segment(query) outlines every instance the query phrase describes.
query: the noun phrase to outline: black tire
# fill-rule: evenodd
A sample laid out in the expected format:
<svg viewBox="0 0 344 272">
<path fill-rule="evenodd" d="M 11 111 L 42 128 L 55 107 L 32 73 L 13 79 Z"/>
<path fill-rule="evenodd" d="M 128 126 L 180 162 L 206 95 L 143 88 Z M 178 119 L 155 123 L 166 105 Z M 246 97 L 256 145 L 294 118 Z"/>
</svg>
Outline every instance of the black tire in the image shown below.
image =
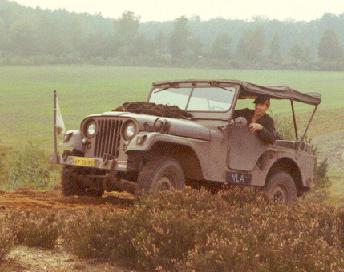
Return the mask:
<svg viewBox="0 0 344 272">
<path fill-rule="evenodd" d="M 62 192 L 64 196 L 74 196 L 72 195 L 83 196 L 100 197 L 104 194 L 104 190 L 101 183 L 91 188 L 88 188 L 84 186 L 82 182 L 78 179 L 78 175 L 80 175 L 80 171 L 83 169 L 64 166 L 62 170 L 61 184 L 62 186 Z"/>
<path fill-rule="evenodd" d="M 165 156 L 157 156 L 145 164 L 143 168 L 140 172 L 138 176 L 138 187 L 136 193 L 139 195 L 146 193 L 153 193 L 158 191 L 167 190 L 183 190 L 185 186 L 185 179 L 184 172 L 179 162 L 171 157 Z"/>
<path fill-rule="evenodd" d="M 62 193 L 64 196 L 81 195 L 83 193 L 77 181 L 75 180 L 73 180 L 73 175 L 75 171 L 72 167 L 63 166 L 61 178 Z"/>
<path fill-rule="evenodd" d="M 265 186 L 264 191 L 269 198 L 275 201 L 277 201 L 288 204 L 292 203 L 297 201 L 297 188 L 295 184 L 294 180 L 291 175 L 283 171 L 279 171 L 269 177 L 266 187 Z"/>
</svg>

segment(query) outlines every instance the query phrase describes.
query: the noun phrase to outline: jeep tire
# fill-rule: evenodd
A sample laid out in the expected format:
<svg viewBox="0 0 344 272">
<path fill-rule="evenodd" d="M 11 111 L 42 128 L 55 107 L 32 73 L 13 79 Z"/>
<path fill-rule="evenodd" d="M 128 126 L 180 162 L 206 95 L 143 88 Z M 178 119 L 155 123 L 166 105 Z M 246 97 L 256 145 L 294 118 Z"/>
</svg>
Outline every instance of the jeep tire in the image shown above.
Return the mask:
<svg viewBox="0 0 344 272">
<path fill-rule="evenodd" d="M 297 199 L 297 189 L 294 181 L 291 175 L 283 171 L 279 171 L 270 176 L 268 179 L 266 187 L 265 186 L 264 191 L 268 197 L 272 200 L 279 202 L 285 203 L 287 204 L 295 202 Z"/>
<path fill-rule="evenodd" d="M 184 172 L 179 162 L 171 157 L 165 156 L 158 156 L 153 158 L 144 165 L 138 176 L 138 186 L 136 192 L 139 195 L 145 193 L 152 193 L 165 190 L 183 190 L 185 186 L 185 179 Z"/>
<path fill-rule="evenodd" d="M 82 169 L 77 169 L 73 167 L 64 166 L 62 170 L 61 183 L 62 188 L 62 192 L 64 196 L 74 196 L 72 195 L 82 196 L 101 197 L 104 193 L 103 187 L 99 185 L 94 188 L 88 188 L 83 185 L 83 183 L 76 177 L 81 174 L 78 172 Z"/>
</svg>

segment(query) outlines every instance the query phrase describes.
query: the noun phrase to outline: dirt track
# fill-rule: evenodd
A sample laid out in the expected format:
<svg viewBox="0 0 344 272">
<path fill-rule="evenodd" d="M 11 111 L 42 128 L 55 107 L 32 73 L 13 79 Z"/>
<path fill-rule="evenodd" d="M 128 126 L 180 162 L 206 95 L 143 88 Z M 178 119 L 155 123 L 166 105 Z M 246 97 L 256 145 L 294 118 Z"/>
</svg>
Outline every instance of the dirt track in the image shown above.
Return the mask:
<svg viewBox="0 0 344 272">
<path fill-rule="evenodd" d="M 0 191 L 0 209 L 18 209 L 23 210 L 28 209 L 32 210 L 37 209 L 75 209 L 96 208 L 103 209 L 101 208 L 112 209 L 127 209 L 135 200 L 133 196 L 127 193 L 111 193 L 105 194 L 103 198 L 79 197 L 63 197 L 59 191 L 48 191 L 44 192 L 28 190 L 18 190 L 20 191 L 8 192 Z"/>
</svg>

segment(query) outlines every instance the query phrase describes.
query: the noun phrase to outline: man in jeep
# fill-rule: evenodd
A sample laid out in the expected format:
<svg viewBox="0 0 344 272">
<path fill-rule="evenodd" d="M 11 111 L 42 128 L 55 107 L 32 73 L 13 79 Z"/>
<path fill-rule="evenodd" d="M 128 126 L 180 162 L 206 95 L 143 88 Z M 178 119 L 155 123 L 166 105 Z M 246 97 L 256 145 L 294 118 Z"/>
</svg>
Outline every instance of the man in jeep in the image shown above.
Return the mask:
<svg viewBox="0 0 344 272">
<path fill-rule="evenodd" d="M 253 134 L 257 134 L 258 137 L 264 142 L 269 144 L 273 144 L 276 139 L 276 133 L 273 119 L 266 113 L 270 106 L 270 98 L 263 95 L 261 95 L 256 97 L 254 101 L 255 105 L 255 110 L 251 110 L 247 108 L 240 110 L 236 110 L 234 113 L 235 118 L 243 117 L 247 120 L 248 126 L 250 130 Z"/>
</svg>

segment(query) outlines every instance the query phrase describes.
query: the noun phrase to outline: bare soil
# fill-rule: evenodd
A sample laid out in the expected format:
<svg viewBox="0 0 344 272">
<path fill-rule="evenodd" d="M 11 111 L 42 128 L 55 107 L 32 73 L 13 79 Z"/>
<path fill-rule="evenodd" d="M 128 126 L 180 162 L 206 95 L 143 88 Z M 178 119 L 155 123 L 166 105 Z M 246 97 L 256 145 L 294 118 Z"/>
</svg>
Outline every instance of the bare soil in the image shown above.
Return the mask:
<svg viewBox="0 0 344 272">
<path fill-rule="evenodd" d="M 54 209 L 58 210 L 63 209 L 83 209 L 87 208 L 102 209 L 126 209 L 131 205 L 132 205 L 135 199 L 133 195 L 126 193 L 107 193 L 102 198 L 82 197 L 63 197 L 59 191 L 44 191 L 22 190 L 8 192 L 0 191 L 0 209 L 18 209 L 22 210 L 47 209 Z"/>
</svg>

